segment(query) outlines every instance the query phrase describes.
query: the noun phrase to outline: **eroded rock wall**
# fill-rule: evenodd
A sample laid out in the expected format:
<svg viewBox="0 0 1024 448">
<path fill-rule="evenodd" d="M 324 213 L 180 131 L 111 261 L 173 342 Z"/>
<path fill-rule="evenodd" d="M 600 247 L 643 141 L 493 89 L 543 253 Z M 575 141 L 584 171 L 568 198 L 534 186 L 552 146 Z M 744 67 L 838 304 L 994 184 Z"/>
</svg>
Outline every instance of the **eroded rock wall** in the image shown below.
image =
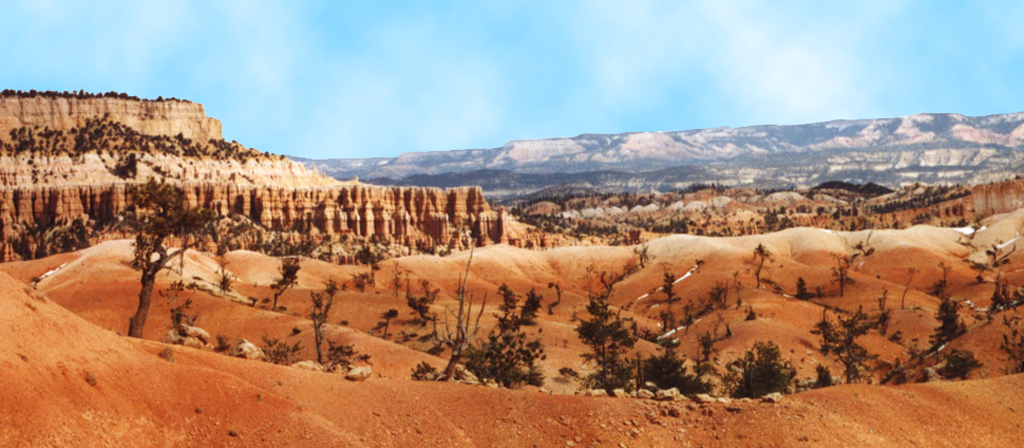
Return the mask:
<svg viewBox="0 0 1024 448">
<path fill-rule="evenodd" d="M 973 187 L 972 194 L 975 214 L 981 218 L 995 214 L 1012 212 L 1024 207 L 1024 179 L 1016 179 L 1007 181 Z"/>
<path fill-rule="evenodd" d="M 444 245 L 459 245 L 459 228 L 468 231 L 476 244 L 508 243 L 506 215 L 503 210 L 491 211 L 479 186 L 448 189 L 409 187 L 383 187 L 352 183 L 331 186 L 297 188 L 232 184 L 228 182 L 193 182 L 180 183 L 189 206 L 213 209 L 221 217 L 241 215 L 270 230 L 303 232 L 320 239 L 329 239 L 346 234 L 362 237 L 372 237 L 404 244 L 426 241 Z M 76 219 L 94 223 L 98 227 L 115 219 L 131 206 L 128 182 L 102 185 L 47 185 L 0 188 L 0 259 L 11 260 L 14 252 L 11 247 L 14 240 L 24 233 L 68 223 Z"/>
<path fill-rule="evenodd" d="M 54 98 L 38 96 L 34 97 L 0 97 L 0 135 L 5 136 L 13 129 L 21 127 L 34 127 L 68 131 L 72 128 L 82 126 L 87 119 L 101 118 L 106 115 L 111 119 L 129 126 L 144 134 L 174 136 L 180 133 L 187 138 L 199 141 L 218 140 L 222 138 L 222 126 L 218 119 L 207 117 L 202 104 L 179 101 L 148 101 L 113 98 Z"/>
</svg>

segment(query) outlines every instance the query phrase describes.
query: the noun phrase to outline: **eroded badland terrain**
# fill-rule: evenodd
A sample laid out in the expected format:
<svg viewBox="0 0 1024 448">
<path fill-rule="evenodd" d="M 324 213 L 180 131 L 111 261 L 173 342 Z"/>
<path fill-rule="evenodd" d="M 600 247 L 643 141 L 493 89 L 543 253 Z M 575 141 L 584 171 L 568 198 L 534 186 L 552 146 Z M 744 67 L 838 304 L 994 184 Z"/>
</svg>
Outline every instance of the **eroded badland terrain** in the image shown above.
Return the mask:
<svg viewBox="0 0 1024 448">
<path fill-rule="evenodd" d="M 0 98 L 0 332 L 0 446 L 1019 446 L 1024 437 L 1024 338 L 1024 181 L 1011 179 L 984 185 L 860 185 L 842 182 L 785 191 L 699 186 L 663 193 L 611 193 L 558 187 L 496 206 L 480 188 L 387 187 L 334 179 L 288 159 L 221 140 L 220 121 L 207 117 L 200 104 L 174 99 L 142 100 L 122 95 L 5 92 Z M 149 316 L 130 338 L 147 272 L 152 272 Z"/>
</svg>

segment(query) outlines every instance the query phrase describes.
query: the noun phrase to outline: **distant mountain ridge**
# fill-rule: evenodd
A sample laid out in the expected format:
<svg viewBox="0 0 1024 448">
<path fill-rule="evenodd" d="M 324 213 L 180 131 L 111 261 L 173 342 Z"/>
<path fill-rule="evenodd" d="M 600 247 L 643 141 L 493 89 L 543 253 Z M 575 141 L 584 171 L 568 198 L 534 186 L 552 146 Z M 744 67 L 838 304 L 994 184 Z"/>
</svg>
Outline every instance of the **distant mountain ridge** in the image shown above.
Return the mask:
<svg viewBox="0 0 1024 448">
<path fill-rule="evenodd" d="M 512 141 L 499 148 L 432 152 L 409 152 L 393 158 L 310 160 L 293 158 L 341 180 L 357 176 L 387 184 L 405 184 L 414 179 L 450 186 L 461 184 L 463 177 L 454 174 L 499 170 L 503 178 L 514 178 L 518 175 L 544 175 L 543 184 L 554 185 L 570 180 L 577 185 L 616 190 L 675 189 L 694 183 L 713 183 L 773 188 L 789 186 L 808 187 L 832 180 L 895 186 L 917 182 L 936 183 L 985 183 L 1013 176 L 1024 164 L 1024 112 L 973 117 L 956 114 L 919 114 L 887 119 L 840 120 L 813 124 L 780 126 L 775 125 L 665 132 L 641 132 L 617 134 L 583 134 L 575 137 Z M 497 189 L 516 190 L 512 184 Z"/>
</svg>

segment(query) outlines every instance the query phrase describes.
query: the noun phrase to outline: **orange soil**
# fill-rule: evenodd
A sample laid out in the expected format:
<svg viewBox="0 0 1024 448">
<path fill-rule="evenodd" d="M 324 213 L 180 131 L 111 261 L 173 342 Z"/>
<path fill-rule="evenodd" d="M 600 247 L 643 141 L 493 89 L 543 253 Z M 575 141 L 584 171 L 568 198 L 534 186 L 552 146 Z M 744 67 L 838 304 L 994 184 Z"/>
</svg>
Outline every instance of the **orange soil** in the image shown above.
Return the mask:
<svg viewBox="0 0 1024 448">
<path fill-rule="evenodd" d="M 1006 358 L 997 348 L 1005 331 L 1000 317 L 990 324 L 982 311 L 964 310 L 969 332 L 946 348 L 968 348 L 985 364 L 971 378 L 1000 377 L 978 381 L 894 387 L 844 386 L 790 396 L 782 405 L 744 404 L 742 413 L 685 411 L 682 417 L 645 417 L 658 406 L 651 402 L 567 396 L 580 386 L 556 373 L 561 366 L 587 372 L 573 317 L 586 318 L 587 291 L 600 289 L 600 272 L 618 272 L 636 260 L 632 247 L 567 247 L 537 252 L 495 245 L 474 251 L 468 289 L 478 303 L 487 298 L 481 335 L 494 326 L 498 286 L 505 283 L 521 294 L 533 287 L 546 298 L 537 325 L 526 330 L 546 343 L 547 396 L 531 388 L 515 391 L 407 381 L 413 366 L 423 361 L 441 367 L 445 360 L 423 353 L 432 344 L 422 339 L 433 329 L 416 323 L 404 303 L 405 279 L 415 295 L 423 278 L 442 291 L 434 312 L 440 315 L 454 304 L 452 294 L 471 254 L 465 251 L 448 257 L 416 256 L 382 262 L 375 289 L 342 292 L 329 319 L 328 338 L 370 354 L 375 376 L 366 383 L 352 384 L 337 376 L 233 359 L 214 353 L 175 347 L 175 365 L 156 357 L 169 326 L 169 302 L 155 294 L 143 342 L 119 337 L 137 306 L 138 274 L 127 265 L 132 253 L 129 241 L 113 241 L 71 254 L 0 265 L 0 270 L 36 289 L 0 274 L 1 312 L 9 322 L 2 362 L 11 375 L 4 380 L 0 444 L 43 445 L 163 444 L 404 446 L 411 444 L 471 446 L 560 446 L 579 437 L 583 446 L 600 439 L 598 446 L 628 444 L 790 445 L 803 438 L 815 445 L 950 446 L 960 443 L 999 446 L 1022 437 L 1021 419 L 1015 415 L 1024 403 L 1024 378 L 1002 376 Z M 975 271 L 965 260 L 985 263 L 985 249 L 1013 240 L 1024 222 L 1024 212 L 990 218 L 972 239 L 952 230 L 929 227 L 854 233 L 801 229 L 741 238 L 667 237 L 650 242 L 653 259 L 614 287 L 611 302 L 643 327 L 658 330 L 658 312 L 670 308 L 659 289 L 665 271 L 682 278 L 700 260 L 703 266 L 673 286 L 681 302 L 670 306 L 680 322 L 683 304 L 700 302 L 715 284 L 729 282 L 728 308 L 711 313 L 678 334 L 682 354 L 696 355 L 696 335 L 706 331 L 722 336 L 728 327 L 734 336 L 717 342 L 715 359 L 720 367 L 759 340 L 776 341 L 798 369 L 798 378 L 812 378 L 816 364 L 827 363 L 838 376 L 838 366 L 819 352 L 817 337 L 809 332 L 826 306 L 875 314 L 884 290 L 894 317 L 886 336 L 873 332 L 861 342 L 880 359 L 879 378 L 890 364 L 928 347 L 939 299 L 929 293 L 948 265 L 948 289 L 954 298 L 972 300 L 976 309 L 986 307 L 997 276 L 1017 287 L 1024 283 L 1024 260 L 1016 252 L 997 270 Z M 263 334 L 304 345 L 300 358 L 314 358 L 308 294 L 329 279 L 345 282 L 366 269 L 304 259 L 298 286 L 281 297 L 282 313 L 248 305 L 247 298 L 268 299 L 281 260 L 241 250 L 222 257 L 236 281 L 224 298 L 215 289 L 219 261 L 208 254 L 189 252 L 180 275 L 177 264 L 158 279 L 158 291 L 180 278 L 208 289 L 184 294 L 201 315 L 197 325 L 216 335 L 259 342 Z M 833 253 L 852 254 L 859 243 L 872 253 L 856 256 L 844 295 L 831 280 Z M 762 271 L 763 287 L 755 288 L 752 250 L 763 243 L 774 256 Z M 820 286 L 825 297 L 809 302 L 793 299 L 797 277 L 805 278 L 812 293 Z M 400 310 L 384 341 L 376 328 L 381 313 L 392 308 Z M 547 283 L 558 281 L 565 293 L 551 315 L 545 311 L 556 295 Z M 642 340 L 637 350 L 650 354 L 658 348 Z M 900 309 L 911 266 L 917 269 Z M 402 286 L 397 294 L 391 283 L 397 269 Z M 96 387 L 84 382 L 89 374 L 96 376 Z M 899 331 L 903 341 L 890 341 L 888 336 Z M 758 319 L 745 320 L 750 308 Z"/>
</svg>

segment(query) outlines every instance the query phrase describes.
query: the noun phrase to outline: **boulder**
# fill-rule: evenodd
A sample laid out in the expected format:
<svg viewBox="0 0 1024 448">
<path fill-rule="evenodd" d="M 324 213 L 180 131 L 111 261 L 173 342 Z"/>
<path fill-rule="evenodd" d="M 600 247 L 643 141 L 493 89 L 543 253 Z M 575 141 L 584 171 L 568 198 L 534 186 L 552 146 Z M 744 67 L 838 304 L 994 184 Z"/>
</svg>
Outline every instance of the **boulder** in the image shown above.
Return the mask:
<svg viewBox="0 0 1024 448">
<path fill-rule="evenodd" d="M 707 404 L 712 403 L 716 401 L 714 398 L 707 394 L 696 394 L 694 397 L 694 401 L 701 404 Z"/>
<path fill-rule="evenodd" d="M 258 346 L 245 339 L 241 339 L 229 352 L 228 356 L 254 360 L 261 360 L 265 358 L 264 352 Z"/>
<path fill-rule="evenodd" d="M 617 389 L 613 389 L 609 395 L 612 397 L 619 398 L 625 398 L 629 397 L 629 395 L 624 389 L 618 388 Z"/>
<path fill-rule="evenodd" d="M 608 393 L 603 389 L 588 389 L 585 393 L 586 396 L 597 397 L 607 397 Z"/>
<path fill-rule="evenodd" d="M 303 360 L 305 361 L 300 361 L 293 364 L 290 366 L 292 367 L 311 371 L 324 372 L 324 367 L 320 364 L 315 361 L 309 360 Z"/>
<path fill-rule="evenodd" d="M 211 348 L 209 342 L 210 338 L 209 333 L 200 328 L 183 324 L 169 330 L 164 340 L 165 343 L 201 349 Z"/>
<path fill-rule="evenodd" d="M 783 394 L 776 392 L 762 396 L 761 400 L 762 402 L 769 403 L 774 403 L 772 404 L 780 403 L 783 399 Z"/>
<path fill-rule="evenodd" d="M 640 398 L 647 399 L 651 399 L 655 397 L 654 393 L 646 389 L 641 389 L 637 391 L 637 397 Z"/>
<path fill-rule="evenodd" d="M 371 367 L 367 366 L 362 366 L 351 368 L 345 375 L 345 379 L 352 381 L 364 381 L 369 378 L 372 372 Z"/>
<path fill-rule="evenodd" d="M 479 383 L 479 379 L 463 365 L 457 365 L 453 374 L 453 379 L 457 381 L 471 383 Z"/>
<path fill-rule="evenodd" d="M 659 389 L 655 394 L 655 399 L 661 401 L 670 401 L 679 400 L 681 396 L 677 388 L 672 388 L 670 389 Z"/>
</svg>

